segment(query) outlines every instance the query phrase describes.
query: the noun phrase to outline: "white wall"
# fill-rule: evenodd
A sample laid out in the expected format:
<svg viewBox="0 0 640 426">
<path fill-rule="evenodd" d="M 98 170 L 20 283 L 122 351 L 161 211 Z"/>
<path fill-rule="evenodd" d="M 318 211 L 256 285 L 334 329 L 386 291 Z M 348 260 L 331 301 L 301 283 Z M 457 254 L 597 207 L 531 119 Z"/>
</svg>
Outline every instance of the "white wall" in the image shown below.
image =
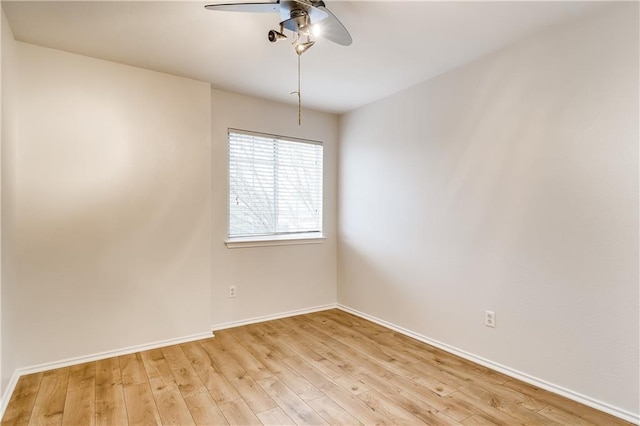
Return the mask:
<svg viewBox="0 0 640 426">
<path fill-rule="evenodd" d="M 3 156 L 3 291 L 9 287 L 9 295 L 3 299 L 3 386 L 16 369 L 204 332 L 212 326 L 332 304 L 336 302 L 336 163 L 338 119 L 335 115 L 305 110 L 302 127 L 298 127 L 296 107 L 214 90 L 208 84 L 17 42 L 5 38 L 15 45 L 17 57 L 12 66 L 19 76 L 15 97 L 2 96 L 15 114 L 19 137 L 3 138 L 3 146 L 11 141 L 9 156 Z M 227 129 L 231 127 L 324 141 L 325 177 L 324 244 L 232 249 L 224 245 L 227 229 Z M 237 285 L 238 298 L 227 298 L 229 284 Z"/>
<path fill-rule="evenodd" d="M 14 260 L 17 268 L 16 285 L 8 303 L 12 342 L 4 341 L 4 351 L 14 360 L 13 367 L 23 367 L 204 332 L 210 328 L 211 242 L 211 202 L 210 91 L 209 84 L 17 42 L 18 95 L 15 99 L 19 150 L 15 158 L 16 182 L 15 192 L 16 208 Z"/>
<path fill-rule="evenodd" d="M 0 177 L 2 170 L 1 166 L 2 152 L 2 133 L 3 127 L 2 123 L 4 118 L 2 114 L 2 88 L 5 82 L 3 81 L 2 64 L 2 53 L 4 50 L 2 47 L 5 42 L 3 41 L 7 30 L 3 27 L 7 26 L 7 21 L 3 11 L 0 9 Z M 2 377 L 2 312 L 2 274 L 1 261 L 0 264 L 0 406 L 2 406 L 2 396 L 4 387 Z M 1 208 L 2 203 L 1 178 L 0 181 L 0 206 Z M 2 236 L 1 227 L 0 225 L 0 242 Z M 2 217 L 0 207 L 0 223 Z M 1 259 L 1 245 L 0 247 L 0 261 Z"/>
<path fill-rule="evenodd" d="M 15 167 L 11 160 L 15 157 L 16 147 L 16 128 L 15 99 L 16 72 L 15 41 L 10 27 L 2 10 L 1 37 L 1 106 L 2 110 L 1 119 L 1 161 L 0 165 L 1 195 L 1 251 L 2 255 L 0 285 L 0 397 L 3 395 L 16 364 L 16 360 L 10 345 L 15 339 L 15 330 L 10 326 L 13 322 L 12 316 L 15 312 L 10 302 L 17 287 L 15 279 L 15 269 L 11 250 L 6 249 L 11 246 L 14 236 L 14 229 L 15 217 L 13 209 L 15 199 L 12 189 L 15 185 Z"/>
<path fill-rule="evenodd" d="M 627 3 L 548 31 L 403 92 L 347 114 L 341 118 L 339 161 L 339 255 L 338 302 L 466 351 L 628 411 L 639 413 L 638 138 L 638 3 Z M 484 310 L 496 311 L 497 327 L 493 329 L 484 326 Z"/>
<path fill-rule="evenodd" d="M 297 108 L 286 105 L 221 91 L 212 90 L 213 196 L 213 251 L 212 262 L 213 276 L 211 321 L 215 327 L 233 322 L 336 303 L 336 189 L 337 117 L 331 114 L 304 110 L 302 118 L 302 127 L 297 124 Z M 327 238 L 323 244 L 227 249 L 224 243 L 227 236 L 227 129 L 233 128 L 315 140 L 324 142 L 324 233 Z M 233 299 L 228 298 L 228 285 L 237 285 L 237 297 Z"/>
</svg>

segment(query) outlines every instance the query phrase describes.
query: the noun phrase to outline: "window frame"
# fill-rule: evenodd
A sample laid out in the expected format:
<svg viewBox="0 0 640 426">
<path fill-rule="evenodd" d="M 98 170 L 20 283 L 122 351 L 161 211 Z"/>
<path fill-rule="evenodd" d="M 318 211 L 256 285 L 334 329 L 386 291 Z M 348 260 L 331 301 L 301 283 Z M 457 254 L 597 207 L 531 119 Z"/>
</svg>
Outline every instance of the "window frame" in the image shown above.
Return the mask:
<svg viewBox="0 0 640 426">
<path fill-rule="evenodd" d="M 227 153 L 226 170 L 227 187 L 226 200 L 227 208 L 225 245 L 229 248 L 236 248 L 270 246 L 297 245 L 308 244 L 318 244 L 323 243 L 326 239 L 324 232 L 325 205 L 324 198 L 325 193 L 324 182 L 324 169 L 325 165 L 324 156 L 324 143 L 320 141 L 253 131 L 234 128 L 227 128 L 226 149 Z M 231 190 L 230 167 L 231 156 L 230 143 L 230 137 L 232 133 L 240 134 L 265 138 L 271 138 L 279 140 L 318 145 L 322 146 L 322 174 L 321 178 L 322 192 L 321 208 L 322 212 L 321 228 L 319 232 L 280 234 L 276 233 L 270 234 L 250 236 L 230 236 L 231 214 L 231 207 L 230 198 Z"/>
</svg>

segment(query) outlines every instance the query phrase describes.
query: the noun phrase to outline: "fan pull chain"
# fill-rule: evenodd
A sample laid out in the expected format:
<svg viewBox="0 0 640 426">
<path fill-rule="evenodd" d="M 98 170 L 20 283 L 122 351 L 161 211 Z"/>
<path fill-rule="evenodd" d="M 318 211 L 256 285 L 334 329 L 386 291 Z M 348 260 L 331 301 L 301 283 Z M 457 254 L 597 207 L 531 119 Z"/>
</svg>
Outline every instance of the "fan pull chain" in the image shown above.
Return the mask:
<svg viewBox="0 0 640 426">
<path fill-rule="evenodd" d="M 297 68 L 298 86 L 297 90 L 298 98 L 298 123 L 300 127 L 301 125 L 301 73 L 301 55 L 298 55 L 298 59 L 297 63 L 298 69 Z"/>
<path fill-rule="evenodd" d="M 300 81 L 301 79 L 301 75 L 300 54 L 298 54 L 297 61 L 297 80 L 298 78 L 297 87 L 297 91 L 291 92 L 291 94 L 297 94 L 298 100 L 298 125 L 301 126 L 301 85 Z"/>
</svg>

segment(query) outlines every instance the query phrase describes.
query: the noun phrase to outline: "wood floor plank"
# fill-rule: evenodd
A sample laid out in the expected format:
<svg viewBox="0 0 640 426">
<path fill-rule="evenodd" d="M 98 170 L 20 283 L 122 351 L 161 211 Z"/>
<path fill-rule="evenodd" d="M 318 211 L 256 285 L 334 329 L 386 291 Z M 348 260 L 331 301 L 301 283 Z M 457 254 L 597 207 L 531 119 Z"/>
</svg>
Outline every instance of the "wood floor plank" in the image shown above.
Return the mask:
<svg viewBox="0 0 640 426">
<path fill-rule="evenodd" d="M 307 362 L 304 358 L 296 356 L 296 357 L 285 358 L 284 362 L 294 370 L 315 385 L 322 393 L 326 389 L 336 385 L 332 380 L 322 374 L 322 372 Z"/>
<path fill-rule="evenodd" d="M 498 386 L 494 385 L 486 388 L 496 395 L 504 399 L 511 401 L 517 405 L 535 412 L 539 411 L 547 406 L 547 403 L 539 401 L 536 399 L 522 393 L 506 387 L 504 385 Z M 458 388 L 469 386 L 466 384 Z"/>
<path fill-rule="evenodd" d="M 285 364 L 284 360 L 284 356 L 275 351 L 255 338 L 252 334 L 247 331 L 248 327 L 242 327 L 238 332 L 239 339 L 246 350 L 253 354 L 256 358 L 261 359 L 270 372 L 296 393 L 302 400 L 309 400 L 318 398 L 323 396 L 322 392 L 316 388 L 313 384 Z"/>
<path fill-rule="evenodd" d="M 301 328 L 301 332 L 306 334 L 310 338 L 315 336 L 317 350 L 319 354 L 331 360 L 344 359 L 346 364 L 350 363 L 354 366 L 348 368 L 352 375 L 366 370 L 381 375 L 387 374 L 390 370 L 372 357 L 332 337 L 333 336 L 316 323 L 303 319 L 304 323 L 308 325 L 308 328 Z M 344 369 L 338 376 L 345 374 Z"/>
<path fill-rule="evenodd" d="M 206 393 L 199 393 L 185 398 L 186 404 L 196 424 L 201 425 L 224 425 L 228 424 L 227 420 L 218 406 L 212 398 L 210 394 Z"/>
<path fill-rule="evenodd" d="M 80 425 L 95 425 L 95 387 L 68 392 L 66 396 L 65 409 L 63 414 L 62 425 L 67 425 L 71 426 Z"/>
<path fill-rule="evenodd" d="M 282 365 L 281 360 L 287 357 L 279 351 L 275 350 L 275 346 L 267 341 L 263 336 L 263 333 L 258 329 L 258 325 L 254 324 L 246 327 L 240 327 L 238 330 L 237 337 L 243 347 L 256 358 L 261 360 L 261 361 L 271 373 L 277 373 L 280 369 Z"/>
<path fill-rule="evenodd" d="M 438 352 L 433 352 L 427 359 L 412 355 L 400 355 L 404 352 L 395 350 L 396 347 L 406 348 L 417 341 L 402 335 L 399 339 L 399 345 L 380 344 L 378 348 L 384 348 L 383 350 L 387 356 L 399 359 L 405 357 L 403 364 L 408 364 L 427 361 L 439 362 L 451 368 L 466 367 L 467 373 L 471 374 L 471 380 L 474 376 L 478 380 L 478 374 L 481 381 L 497 384 L 501 384 L 507 381 L 508 377 L 484 367 L 459 358 L 452 357 L 442 352 L 439 353 L 445 357 L 439 360 L 437 356 Z M 304 317 L 335 331 L 339 335 L 349 332 L 344 326 L 340 326 L 340 331 L 336 331 L 336 325 L 340 322 L 333 320 L 336 315 L 328 312 L 315 313 Z M 358 339 L 354 347 L 363 348 L 364 339 Z M 363 352 L 371 354 L 377 353 L 376 349 L 369 350 L 365 346 Z M 357 331 L 353 330 L 350 335 L 353 336 Z M 405 374 L 401 369 L 397 374 Z M 384 359 L 384 356 L 378 356 L 378 359 Z M 423 348 L 422 353 L 429 353 Z M 377 343 L 373 337 L 373 343 Z M 468 375 L 465 379 L 469 379 Z M 327 318 L 328 316 L 332 321 Z"/>
<path fill-rule="evenodd" d="M 466 407 L 475 414 L 480 414 L 487 419 L 499 424 L 512 425 L 525 425 L 526 423 L 490 405 L 485 405 L 467 394 L 457 391 L 445 397 L 450 400 Z"/>
<path fill-rule="evenodd" d="M 191 425 L 195 423 L 188 408 L 183 395 L 170 368 L 167 363 L 162 351 L 158 350 L 142 352 L 143 363 L 149 379 L 149 384 L 159 413 L 163 424 L 168 425 Z"/>
<path fill-rule="evenodd" d="M 124 388 L 124 393 L 127 410 L 128 422 L 131 426 L 136 425 L 161 425 L 162 423 L 149 383 L 127 385 Z"/>
<path fill-rule="evenodd" d="M 362 319 L 348 313 L 332 310 L 323 312 L 322 314 L 328 316 L 333 320 L 353 329 L 366 336 L 373 341 L 382 346 L 404 354 L 412 358 L 421 362 L 432 360 L 436 356 L 444 352 L 436 348 L 428 346 L 412 338 L 383 327 L 379 325 Z"/>
<path fill-rule="evenodd" d="M 470 381 L 457 376 L 453 375 L 447 371 L 443 370 L 440 366 L 436 358 L 435 360 L 426 361 L 414 364 L 404 366 L 404 369 L 406 377 L 419 382 L 426 376 L 436 378 L 444 385 L 442 391 L 437 392 L 442 396 L 448 394 L 450 389 L 456 390 L 460 387 L 465 385 Z"/>
<path fill-rule="evenodd" d="M 391 383 L 402 389 L 419 397 L 427 399 L 432 399 L 434 395 L 443 396 L 453 393 L 456 390 L 440 383 L 439 381 L 433 382 L 425 379 L 424 382 L 414 379 L 408 379 L 405 375 L 401 375 L 393 373 L 389 373 L 382 376 L 382 379 Z M 426 374 L 423 378 L 427 377 Z"/>
<path fill-rule="evenodd" d="M 459 391 L 475 399 L 484 405 L 488 405 L 501 411 L 528 424 L 542 424 L 556 426 L 561 424 L 553 420 L 514 402 L 509 399 L 502 396 L 493 390 L 499 386 L 488 388 L 483 388 L 470 383 L 466 386 L 459 388 Z"/>
<path fill-rule="evenodd" d="M 307 324 L 308 319 L 300 318 L 300 321 L 296 321 L 292 318 L 287 318 L 278 323 L 282 326 L 285 326 L 284 330 L 289 330 L 287 334 L 297 342 L 303 345 L 310 350 L 309 355 L 320 356 L 323 362 L 330 365 L 333 377 L 340 377 L 345 375 L 354 374 L 360 371 L 360 366 L 343 357 L 335 353 L 324 338 L 324 336 L 329 337 L 331 341 L 335 340 L 331 335 L 320 335 Z"/>
<path fill-rule="evenodd" d="M 355 418 L 339 405 L 329 398 L 324 396 L 317 399 L 308 401 L 307 403 L 328 423 L 332 425 L 362 425 L 362 423 Z"/>
<path fill-rule="evenodd" d="M 437 409 L 429 404 L 437 395 L 422 394 L 416 397 L 413 393 L 405 392 L 402 387 L 390 381 L 367 372 L 356 376 L 361 380 L 387 397 L 391 399 L 393 403 L 404 409 L 427 424 L 434 425 L 439 425 L 458 424 L 453 418 L 440 414 Z M 463 418 L 469 417 L 473 413 L 467 412 L 458 417 Z"/>
<path fill-rule="evenodd" d="M 443 397 L 436 397 L 426 400 L 404 391 L 401 391 L 399 394 L 390 396 L 398 405 L 430 425 L 459 425 L 458 419 L 465 419 L 469 417 L 467 411 L 462 411 L 462 408 L 450 403 L 443 407 L 436 402 L 434 402 Z M 434 407 L 444 408 L 441 410 Z"/>
<path fill-rule="evenodd" d="M 403 377 L 407 371 L 407 365 L 396 363 L 389 363 L 383 360 L 372 359 L 367 354 L 354 349 L 342 343 L 336 342 L 327 342 L 328 345 L 337 346 L 336 352 L 341 354 L 345 362 L 350 362 L 354 365 L 358 365 L 356 371 L 363 372 L 372 373 L 389 381 L 394 382 L 399 382 L 401 387 L 413 388 L 418 395 L 422 394 L 428 390 L 432 390 L 435 394 L 446 395 L 456 390 L 435 379 L 426 376 L 422 378 L 424 382 L 410 381 Z M 316 348 L 327 358 L 338 357 L 330 350 L 323 350 L 319 347 Z M 316 327 L 316 333 L 320 333 L 320 329 Z M 364 391 L 369 390 L 359 385 Z M 320 337 L 320 343 L 325 341 Z"/>
<path fill-rule="evenodd" d="M 333 382 L 338 384 L 353 394 L 358 394 L 370 390 L 365 384 L 355 378 L 354 374 L 360 371 L 364 366 L 348 357 L 341 357 L 324 344 L 318 337 L 311 334 L 302 327 L 296 327 L 294 330 L 292 325 L 289 334 L 296 342 L 304 348 L 301 352 L 305 359 L 327 375 L 332 378 Z M 288 319 L 284 319 L 281 324 L 287 324 Z"/>
<path fill-rule="evenodd" d="M 374 390 L 372 390 L 358 395 L 359 398 L 376 411 L 384 415 L 395 425 L 410 425 L 427 424 L 405 410 L 383 394 Z"/>
<path fill-rule="evenodd" d="M 82 364 L 21 377 L 2 419 L 2 425 L 50 424 L 58 425 L 201 424 L 372 424 L 487 425 L 533 425 L 620 426 L 629 424 L 607 414 L 511 378 L 353 315 L 337 310 L 329 310 L 219 331 L 216 337 Z"/>
<path fill-rule="evenodd" d="M 96 362 L 83 364 L 70 367 L 69 381 L 66 396 L 65 407 L 62 420 L 62 425 L 74 426 L 77 425 L 95 425 L 95 396 Z"/>
<path fill-rule="evenodd" d="M 389 421 L 377 415 L 367 406 L 350 393 L 343 389 L 328 378 L 322 374 L 322 372 L 307 362 L 301 357 L 297 356 L 288 358 L 284 361 L 290 366 L 313 383 L 328 396 L 333 403 L 352 416 L 358 419 L 358 421 L 367 424 L 371 423 L 375 424 L 379 422 L 384 425 Z M 328 413 L 334 413 L 337 411 L 333 410 Z"/>
<path fill-rule="evenodd" d="M 394 424 L 390 420 L 376 411 L 356 396 L 350 393 L 337 385 L 333 385 L 324 390 L 325 394 L 337 404 L 363 424 L 388 425 Z"/>
<path fill-rule="evenodd" d="M 433 375 L 429 367 L 433 367 L 433 365 L 428 363 L 420 362 L 419 363 L 399 366 L 395 365 L 392 369 L 394 373 L 393 376 L 398 376 L 410 380 L 440 396 L 445 396 L 455 391 L 461 386 L 466 385 L 467 381 L 448 380 L 448 384 L 444 382 L 438 377 L 446 374 L 443 372 Z"/>
<path fill-rule="evenodd" d="M 279 406 L 284 412 L 298 424 L 313 425 L 317 425 L 326 424 L 322 418 L 290 389 L 275 377 L 270 377 L 256 381 L 265 391 Z"/>
<path fill-rule="evenodd" d="M 543 409 L 539 411 L 539 414 L 548 419 L 556 424 L 572 425 L 579 426 L 592 426 L 594 424 L 577 416 L 570 412 L 549 405 Z"/>
<path fill-rule="evenodd" d="M 260 328 L 261 324 L 259 323 L 238 328 L 238 337 L 245 346 L 259 352 L 259 358 L 263 363 L 275 358 L 283 359 L 289 356 L 279 345 L 269 342 L 265 337 L 267 333 Z"/>
<path fill-rule="evenodd" d="M 184 397 L 208 391 L 193 368 L 188 359 L 179 345 L 165 347 L 161 349 L 164 358 L 174 377 L 180 391 Z"/>
<path fill-rule="evenodd" d="M 222 345 L 215 338 L 202 345 L 214 362 L 220 366 L 224 374 L 254 413 L 262 412 L 276 407 L 276 404 L 255 381 L 235 360 Z"/>
<path fill-rule="evenodd" d="M 87 363 L 76 365 L 70 367 L 69 377 L 68 392 L 84 389 L 88 387 L 95 387 L 96 361 Z"/>
<path fill-rule="evenodd" d="M 273 375 L 276 377 L 293 391 L 303 400 L 309 400 L 321 397 L 323 394 L 320 390 L 304 377 L 290 368 L 282 361 L 281 364 L 283 365 L 278 372 Z"/>
<path fill-rule="evenodd" d="M 242 345 L 256 358 L 259 358 L 271 374 L 275 374 L 281 371 L 283 365 L 281 361 L 285 356 L 278 355 L 271 350 L 264 342 L 260 343 L 252 341 L 252 338 L 250 334 L 246 332 L 241 332 L 240 336 L 243 340 Z"/>
<path fill-rule="evenodd" d="M 260 425 L 262 424 L 251 409 L 243 399 L 239 399 L 220 405 L 220 408 L 227 421 L 231 425 L 244 425 L 248 426 L 255 425 Z"/>
<path fill-rule="evenodd" d="M 388 369 L 349 347 L 339 342 L 332 342 L 326 339 L 332 338 L 327 335 L 318 334 L 317 329 L 315 335 L 311 331 L 301 327 L 296 331 L 295 338 L 301 343 L 313 349 L 315 353 L 319 354 L 324 362 L 322 365 L 331 364 L 338 368 L 342 374 L 338 376 L 332 375 L 333 381 L 339 384 L 352 393 L 357 394 L 370 390 L 366 384 L 356 378 L 357 373 L 364 371 L 376 371 L 377 374 L 384 375 L 391 373 Z M 330 346 L 335 344 L 342 345 L 341 350 L 333 350 Z"/>
<path fill-rule="evenodd" d="M 140 356 L 147 379 L 147 381 L 152 378 L 163 377 L 172 377 L 172 373 L 167 364 L 161 349 L 152 349 L 140 353 Z"/>
<path fill-rule="evenodd" d="M 375 372 L 380 376 L 385 376 L 392 379 L 403 381 L 405 376 L 413 374 L 415 369 L 419 363 L 415 362 L 411 364 L 404 362 L 399 362 L 393 357 L 399 357 L 399 353 L 396 353 L 389 349 L 382 355 L 380 350 L 376 350 L 377 344 L 374 342 L 370 342 L 363 346 L 362 339 L 356 342 L 347 342 L 341 341 L 345 346 L 338 348 L 340 353 L 351 359 L 364 368 L 369 371 Z M 425 374 L 419 376 L 419 380 L 405 382 L 405 385 L 420 388 L 427 388 L 440 395 L 446 395 L 455 391 L 455 388 Z M 309 324 L 315 328 L 316 332 L 321 332 L 326 323 L 316 321 Z M 416 358 L 408 358 L 406 359 L 415 361 Z M 340 331 L 334 329 L 334 333 L 340 333 Z"/>
<path fill-rule="evenodd" d="M 259 413 L 257 415 L 262 424 L 272 426 L 297 425 L 280 407 L 276 407 L 276 408 Z"/>
<path fill-rule="evenodd" d="M 124 386 L 141 384 L 147 383 L 148 380 L 142 361 L 140 352 L 121 356 L 118 357 L 121 371 L 122 383 Z"/>
<path fill-rule="evenodd" d="M 149 384 L 151 388 L 160 417 L 163 425 L 194 425 L 195 423 L 186 403 L 177 386 L 166 385 L 162 378 L 152 378 Z"/>
<path fill-rule="evenodd" d="M 516 391 L 537 401 L 552 406 L 547 410 L 546 415 L 550 415 L 557 409 L 570 415 L 598 425 L 628 425 L 629 423 L 608 414 L 567 399 L 561 396 L 514 379 L 511 379 L 501 386 L 510 390 Z"/>
<path fill-rule="evenodd" d="M 320 313 L 309 317 L 324 328 L 332 331 L 337 339 L 348 345 L 361 348 L 369 354 L 388 363 L 397 362 L 407 364 L 418 362 L 418 359 L 410 355 L 397 350 L 393 347 L 381 345 L 360 332 L 356 329 L 345 326 L 329 317 L 324 313 Z"/>
<path fill-rule="evenodd" d="M 63 416 L 69 377 L 69 367 L 52 372 L 48 372 L 43 375 L 33 409 L 32 414 L 29 420 L 29 425 L 61 425 Z"/>
<path fill-rule="evenodd" d="M 124 391 L 121 378 L 121 371 L 117 357 L 96 361 L 96 403 L 95 414 L 96 424 L 100 426 L 117 425 L 127 425 L 128 421 L 124 396 Z"/>
<path fill-rule="evenodd" d="M 274 374 L 270 370 L 249 351 L 234 337 L 235 331 L 229 332 L 224 330 L 217 333 L 216 337 L 221 344 L 225 346 L 229 353 L 242 368 L 252 377 L 257 380 L 270 377 Z"/>
<path fill-rule="evenodd" d="M 41 385 L 41 381 L 43 377 L 43 373 L 37 373 L 28 375 L 21 377 L 18 382 L 9 402 L 2 421 L 2 426 L 17 425 L 25 425 L 29 422 L 39 389 Z"/>
<path fill-rule="evenodd" d="M 278 334 L 269 334 L 265 338 L 289 347 L 294 355 L 304 357 L 306 361 L 310 363 L 325 375 L 332 378 L 343 376 L 346 373 L 335 364 L 331 362 L 308 346 L 304 344 L 295 330 L 285 331 L 279 323 L 272 323 L 264 326 L 276 331 L 276 327 L 283 331 Z"/>
<path fill-rule="evenodd" d="M 491 421 L 480 415 L 474 415 L 470 417 L 460 423 L 466 426 L 492 426 L 499 425 L 496 423 Z"/>
<path fill-rule="evenodd" d="M 363 382 L 359 380 L 354 376 L 350 375 L 345 375 L 338 377 L 334 378 L 333 381 L 338 384 L 351 393 L 355 395 L 370 391 L 371 389 L 368 385 Z"/>
<path fill-rule="evenodd" d="M 222 372 L 220 367 L 211 359 L 201 345 L 202 342 L 191 342 L 181 346 L 187 358 L 216 403 L 221 404 L 226 403 L 241 398 L 233 386 Z"/>
</svg>

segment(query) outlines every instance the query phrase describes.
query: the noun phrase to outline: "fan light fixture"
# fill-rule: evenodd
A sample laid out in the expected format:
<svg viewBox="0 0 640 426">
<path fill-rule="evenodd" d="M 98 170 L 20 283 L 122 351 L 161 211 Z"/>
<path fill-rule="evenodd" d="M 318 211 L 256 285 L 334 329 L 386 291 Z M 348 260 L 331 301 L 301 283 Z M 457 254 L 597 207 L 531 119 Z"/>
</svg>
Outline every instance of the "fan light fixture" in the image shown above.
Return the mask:
<svg viewBox="0 0 640 426">
<path fill-rule="evenodd" d="M 288 37 L 284 33 L 285 26 L 293 31 L 297 36 L 293 43 L 294 49 L 297 54 L 301 55 L 314 45 L 316 43 L 310 38 L 314 35 L 314 29 L 317 33 L 319 29 L 319 25 L 312 25 L 307 11 L 303 9 L 293 9 L 290 13 L 291 18 L 280 23 L 280 31 L 270 30 L 268 34 L 268 40 L 273 43 Z M 301 41 L 302 36 L 306 36 L 306 42 Z"/>
<path fill-rule="evenodd" d="M 280 26 L 280 30 L 278 31 L 274 30 L 270 30 L 268 34 L 268 39 L 271 43 L 275 42 L 288 37 L 284 34 L 284 29 L 282 23 Z"/>
<path fill-rule="evenodd" d="M 348 46 L 353 42 L 351 36 L 344 26 L 327 8 L 323 0 L 277 0 L 272 1 L 253 3 L 235 3 L 206 5 L 205 9 L 212 10 L 239 12 L 275 12 L 280 14 L 282 20 L 279 25 L 279 30 L 269 30 L 268 35 L 268 40 L 273 43 L 287 38 L 285 30 L 290 31 L 296 36 L 292 44 L 298 60 L 298 90 L 290 93 L 298 95 L 298 124 L 301 124 L 300 60 L 301 55 L 310 49 L 316 42 L 312 39 L 322 37 L 341 45 Z"/>
<path fill-rule="evenodd" d="M 307 36 L 307 41 L 303 43 L 300 43 L 298 39 L 294 44 L 294 46 L 295 50 L 298 55 L 302 55 L 305 52 L 315 44 L 315 41 L 310 40 L 310 37 Z"/>
</svg>

